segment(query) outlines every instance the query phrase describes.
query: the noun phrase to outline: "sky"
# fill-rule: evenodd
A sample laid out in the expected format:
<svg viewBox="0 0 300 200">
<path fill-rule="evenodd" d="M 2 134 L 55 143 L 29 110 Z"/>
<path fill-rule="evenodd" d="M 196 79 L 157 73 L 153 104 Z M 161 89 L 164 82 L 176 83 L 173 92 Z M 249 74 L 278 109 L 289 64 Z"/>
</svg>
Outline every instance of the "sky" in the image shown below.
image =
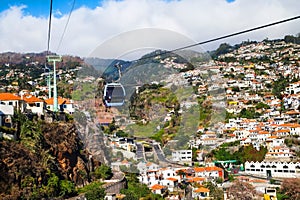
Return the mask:
<svg viewBox="0 0 300 200">
<path fill-rule="evenodd" d="M 83 57 L 89 56 L 93 51 L 122 34 L 136 30 L 147 29 L 162 29 L 185 36 L 190 41 L 200 42 L 258 26 L 300 15 L 300 0 L 294 0 L 75 0 L 74 9 L 63 37 L 62 37 L 72 5 L 74 0 L 53 0 L 53 9 L 50 44 L 50 51 L 63 55 L 77 55 Z M 47 50 L 47 41 L 50 0 L 0 0 L 0 52 L 6 52 L 10 51 L 23 53 L 32 52 L 41 52 Z M 201 46 L 204 50 L 214 50 L 222 43 L 236 44 L 246 40 L 256 40 L 260 41 L 267 38 L 272 39 L 282 38 L 286 35 L 295 35 L 300 33 L 300 19 L 294 21 L 235 37 L 211 43 Z M 142 32 L 137 31 L 135 36 L 146 40 L 150 39 L 138 34 Z"/>
</svg>

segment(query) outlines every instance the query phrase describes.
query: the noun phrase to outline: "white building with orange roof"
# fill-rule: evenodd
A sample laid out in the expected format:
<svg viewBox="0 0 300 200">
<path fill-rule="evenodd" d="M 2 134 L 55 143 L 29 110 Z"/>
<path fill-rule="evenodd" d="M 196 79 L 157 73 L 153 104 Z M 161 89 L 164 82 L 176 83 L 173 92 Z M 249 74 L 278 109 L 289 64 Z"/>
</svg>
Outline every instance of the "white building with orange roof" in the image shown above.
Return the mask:
<svg viewBox="0 0 300 200">
<path fill-rule="evenodd" d="M 22 112 L 24 111 L 24 105 L 22 100 L 21 97 L 15 94 L 9 93 L 0 93 L 0 104 L 5 105 L 10 105 L 14 107 L 16 109 Z"/>
<path fill-rule="evenodd" d="M 166 189 L 166 187 L 159 184 L 156 184 L 150 187 L 150 188 L 152 192 L 152 193 L 162 195 Z"/>
<path fill-rule="evenodd" d="M 268 131 L 260 130 L 262 131 L 258 131 L 257 137 L 258 141 L 266 141 L 268 137 L 269 138 L 271 135 L 272 134 Z"/>
<path fill-rule="evenodd" d="M 222 168 L 214 166 L 209 166 L 211 167 L 194 167 L 195 175 L 195 176 L 202 177 L 216 178 L 220 178 L 224 179 L 224 170 Z"/>
<path fill-rule="evenodd" d="M 205 199 L 209 198 L 209 196 L 210 190 L 208 188 L 202 187 L 198 187 L 200 188 L 194 188 L 192 191 L 192 198 L 199 199 Z"/>
<path fill-rule="evenodd" d="M 59 111 L 62 111 L 69 114 L 73 114 L 75 112 L 74 103 L 72 100 L 66 98 L 58 97 L 58 105 Z M 53 111 L 53 108 L 54 98 L 50 98 L 50 99 L 45 100 L 46 106 L 48 110 Z"/>
<path fill-rule="evenodd" d="M 295 154 L 291 152 L 289 148 L 281 146 L 275 146 L 270 148 L 269 149 L 269 150 L 267 154 L 266 155 L 266 159 L 289 159 L 293 157 L 294 155 Z"/>
<path fill-rule="evenodd" d="M 40 116 L 44 114 L 44 101 L 32 95 L 29 95 L 27 94 L 20 97 L 24 100 L 25 104 L 25 112 L 26 110 L 30 111 L 35 114 L 39 114 L 37 115 Z"/>
<path fill-rule="evenodd" d="M 287 123 L 285 124 L 281 124 L 276 127 L 275 131 L 284 130 L 288 130 L 290 131 L 290 135 L 300 135 L 300 124 L 296 123 Z"/>
</svg>

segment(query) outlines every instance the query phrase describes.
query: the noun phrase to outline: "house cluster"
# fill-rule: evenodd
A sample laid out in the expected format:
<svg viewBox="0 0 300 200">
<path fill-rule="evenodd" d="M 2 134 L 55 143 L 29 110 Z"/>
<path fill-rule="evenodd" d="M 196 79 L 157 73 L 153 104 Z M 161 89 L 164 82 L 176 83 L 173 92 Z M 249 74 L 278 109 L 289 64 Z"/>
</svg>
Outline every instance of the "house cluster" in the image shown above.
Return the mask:
<svg viewBox="0 0 300 200">
<path fill-rule="evenodd" d="M 180 167 L 182 168 L 170 167 L 162 168 L 158 165 L 150 162 L 146 163 L 141 161 L 137 166 L 140 172 L 139 179 L 140 182 L 145 184 L 151 189 L 153 193 L 163 195 L 168 191 L 169 196 L 166 197 L 166 199 L 180 199 L 180 194 L 182 194 L 184 186 L 188 183 L 192 186 L 192 198 L 203 199 L 208 198 L 210 190 L 202 185 L 205 181 L 215 181 L 218 179 L 224 179 L 224 169 L 215 166 L 199 167 Z"/>
<path fill-rule="evenodd" d="M 54 99 L 50 98 L 45 100 L 37 97 L 32 94 L 28 91 L 22 91 L 18 94 L 14 93 L 0 93 L 0 124 L 3 126 L 12 127 L 12 118 L 15 112 L 18 111 L 22 113 L 36 115 L 40 117 L 44 116 L 47 111 L 53 111 L 53 104 Z M 73 101 L 69 99 L 58 97 L 58 102 L 59 110 L 69 114 L 73 114 L 75 110 Z"/>
</svg>

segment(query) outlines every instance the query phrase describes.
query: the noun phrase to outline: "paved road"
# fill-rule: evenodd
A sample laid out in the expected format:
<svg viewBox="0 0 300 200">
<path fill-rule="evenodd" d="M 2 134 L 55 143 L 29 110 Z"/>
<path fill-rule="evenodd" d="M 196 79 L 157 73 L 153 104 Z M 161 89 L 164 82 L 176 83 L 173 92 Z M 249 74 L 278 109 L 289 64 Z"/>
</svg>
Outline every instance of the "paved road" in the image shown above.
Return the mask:
<svg viewBox="0 0 300 200">
<path fill-rule="evenodd" d="M 145 156 L 144 147 L 142 143 L 136 143 L 136 147 L 137 147 L 136 151 L 136 155 L 138 160 L 142 160 L 146 161 Z"/>
<path fill-rule="evenodd" d="M 165 163 L 169 162 L 167 161 L 163 152 L 161 149 L 159 144 L 155 143 L 154 142 L 153 147 L 155 152 L 160 162 L 167 162 Z"/>
</svg>

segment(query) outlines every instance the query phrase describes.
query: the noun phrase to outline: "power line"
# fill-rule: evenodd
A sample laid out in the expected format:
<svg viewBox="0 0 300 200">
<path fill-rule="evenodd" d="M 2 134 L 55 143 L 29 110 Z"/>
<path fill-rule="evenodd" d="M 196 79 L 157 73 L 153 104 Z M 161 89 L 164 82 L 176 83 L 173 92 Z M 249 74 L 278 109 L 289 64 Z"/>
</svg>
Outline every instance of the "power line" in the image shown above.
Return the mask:
<svg viewBox="0 0 300 200">
<path fill-rule="evenodd" d="M 235 36 L 258 30 L 284 23 L 288 22 L 293 21 L 300 18 L 300 15 L 297 16 L 282 20 L 271 23 L 256 27 L 245 30 L 230 34 L 215 38 L 204 41 L 197 43 L 185 46 L 175 49 L 167 51 L 162 52 L 154 55 L 143 57 L 139 59 L 133 60 L 134 61 L 138 61 L 151 58 L 169 53 L 170 53 L 186 49 L 201 45 L 216 41 Z"/>
<path fill-rule="evenodd" d="M 56 51 L 57 53 L 62 43 L 63 38 L 65 34 L 66 30 L 70 20 L 71 15 L 74 9 L 75 3 L 76 0 L 73 0 L 72 6 L 70 11 L 69 14 L 67 21 L 65 25 L 64 30 L 60 39 L 59 44 Z"/>
<path fill-rule="evenodd" d="M 50 9 L 49 18 L 48 31 L 48 35 L 47 46 L 47 50 L 46 54 L 47 54 L 49 53 L 50 45 L 51 32 L 51 28 L 52 14 L 53 4 L 53 0 L 50 0 Z"/>
</svg>

